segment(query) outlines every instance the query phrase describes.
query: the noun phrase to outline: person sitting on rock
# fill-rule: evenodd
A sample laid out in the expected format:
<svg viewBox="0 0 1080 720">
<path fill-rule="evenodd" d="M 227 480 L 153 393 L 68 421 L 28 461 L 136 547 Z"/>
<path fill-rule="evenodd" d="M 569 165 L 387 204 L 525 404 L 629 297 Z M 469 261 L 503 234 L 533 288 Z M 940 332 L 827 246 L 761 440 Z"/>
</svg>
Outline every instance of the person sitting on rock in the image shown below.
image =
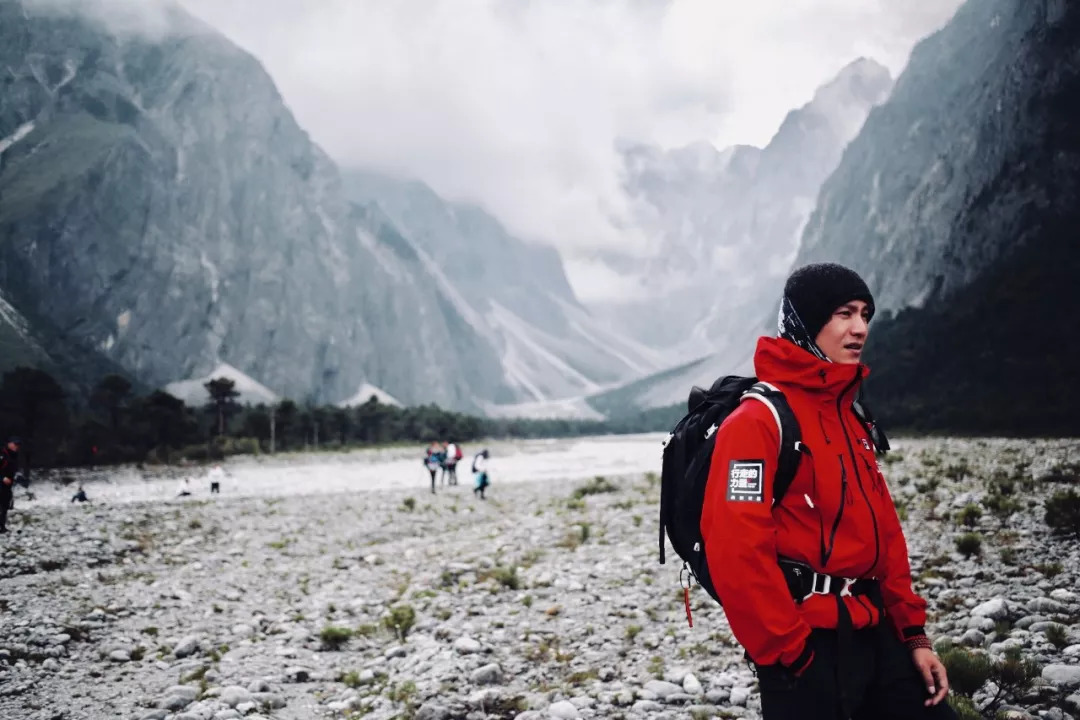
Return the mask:
<svg viewBox="0 0 1080 720">
<path fill-rule="evenodd" d="M 78 488 L 76 493 L 72 496 L 71 502 L 78 502 L 82 503 L 90 501 L 82 485 L 81 484 Z"/>
<path fill-rule="evenodd" d="M 840 265 L 825 263 L 798 268 L 786 281 L 778 321 L 778 336 L 759 338 L 754 359 L 756 378 L 780 390 L 800 427 L 798 471 L 780 502 L 773 502 L 773 485 L 781 442 L 777 412 L 768 402 L 743 401 L 716 430 L 700 524 L 709 571 L 732 631 L 757 671 L 764 720 L 945 720 L 957 717 L 945 699 L 949 686 L 946 671 L 925 631 L 927 603 L 913 589 L 906 541 L 889 489 L 876 461 L 875 448 L 886 451 L 888 443 L 857 401 L 866 368 L 861 361 L 875 307 L 868 286 L 856 273 Z"/>
<path fill-rule="evenodd" d="M 179 497 L 186 497 L 191 495 L 192 493 L 190 481 L 190 478 L 184 477 L 179 484 L 177 495 Z"/>
</svg>

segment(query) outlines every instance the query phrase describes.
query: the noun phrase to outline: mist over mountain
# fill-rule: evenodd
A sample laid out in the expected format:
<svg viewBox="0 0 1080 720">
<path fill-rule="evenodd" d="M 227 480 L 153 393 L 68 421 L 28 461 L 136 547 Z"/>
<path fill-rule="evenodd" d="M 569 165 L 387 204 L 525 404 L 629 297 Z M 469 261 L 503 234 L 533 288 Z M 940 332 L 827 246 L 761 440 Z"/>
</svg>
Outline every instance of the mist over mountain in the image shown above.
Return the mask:
<svg viewBox="0 0 1080 720">
<path fill-rule="evenodd" d="M 943 29 L 918 44 L 888 100 L 873 110 L 822 189 L 791 266 L 831 260 L 853 267 L 867 279 L 879 308 L 866 354 L 872 372 L 866 388 L 880 418 L 899 427 L 966 432 L 1057 434 L 1080 430 L 1071 409 L 1077 399 L 1072 360 L 1080 348 L 1063 320 L 1078 315 L 1075 280 L 1080 258 L 1073 231 L 1077 223 L 1080 138 L 1075 129 L 1075 103 L 1080 94 L 1080 10 L 1058 1 L 970 0 Z M 591 398 L 590 404 L 609 413 L 640 407 L 683 404 L 691 383 L 706 384 L 726 372 L 752 372 L 748 354 L 741 363 L 719 354 Z M 774 332 L 777 286 L 771 303 L 757 312 L 755 334 Z"/>
<path fill-rule="evenodd" d="M 74 13 L 67 5 L 7 0 L 0 4 L 0 61 L 7 69 L 0 98 L 0 230 L 7 250 L 0 258 L 0 280 L 12 319 L 5 332 L 35 364 L 71 366 L 63 357 L 98 358 L 88 365 L 118 367 L 149 387 L 201 377 L 224 363 L 280 395 L 310 402 L 340 402 L 368 383 L 408 403 L 431 402 L 460 410 L 586 392 L 659 367 L 649 352 L 610 333 L 598 354 L 581 345 L 573 334 L 593 335 L 588 314 L 573 298 L 555 252 L 512 241 L 493 219 L 476 209 L 454 208 L 459 235 L 488 241 L 483 256 L 504 263 L 484 269 L 454 247 L 432 248 L 421 226 L 397 227 L 391 202 L 352 202 L 334 164 L 298 125 L 258 61 L 174 5 L 161 6 L 165 21 L 155 33 L 119 32 L 92 14 Z M 495 299 L 479 313 L 469 301 L 487 293 Z M 493 283 L 512 267 L 509 277 L 532 284 Z M 83 385 L 97 379 L 71 369 Z"/>
<path fill-rule="evenodd" d="M 800 234 L 814 206 L 820 185 L 837 165 L 845 146 L 854 137 L 871 108 L 885 100 L 893 83 L 887 69 L 872 60 L 860 58 L 841 70 L 835 78 L 818 89 L 809 103 L 789 113 L 767 147 L 735 146 L 721 151 L 704 142 L 670 151 L 643 145 L 625 147 L 626 189 L 633 199 L 639 226 L 655 243 L 655 251 L 646 262 L 620 263 L 621 272 L 640 279 L 641 297 L 626 303 L 612 304 L 600 309 L 637 339 L 673 349 L 683 360 L 732 351 L 741 345 L 760 314 L 760 308 L 772 302 L 777 284 L 785 275 L 797 250 Z"/>
</svg>

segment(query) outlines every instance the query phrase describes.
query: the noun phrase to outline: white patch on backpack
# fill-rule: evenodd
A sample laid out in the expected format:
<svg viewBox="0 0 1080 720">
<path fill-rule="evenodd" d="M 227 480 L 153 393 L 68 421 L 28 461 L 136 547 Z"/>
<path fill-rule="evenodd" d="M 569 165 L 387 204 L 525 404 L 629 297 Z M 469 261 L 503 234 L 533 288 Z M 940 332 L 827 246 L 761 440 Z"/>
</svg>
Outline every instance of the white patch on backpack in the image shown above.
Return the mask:
<svg viewBox="0 0 1080 720">
<path fill-rule="evenodd" d="M 729 467 L 729 474 L 727 496 L 727 501 L 754 502 L 764 502 L 763 478 L 764 472 L 764 462 L 760 460 L 731 460 Z"/>
<path fill-rule="evenodd" d="M 865 438 L 860 438 L 860 441 L 865 450 L 871 450 L 871 447 L 869 441 Z"/>
</svg>

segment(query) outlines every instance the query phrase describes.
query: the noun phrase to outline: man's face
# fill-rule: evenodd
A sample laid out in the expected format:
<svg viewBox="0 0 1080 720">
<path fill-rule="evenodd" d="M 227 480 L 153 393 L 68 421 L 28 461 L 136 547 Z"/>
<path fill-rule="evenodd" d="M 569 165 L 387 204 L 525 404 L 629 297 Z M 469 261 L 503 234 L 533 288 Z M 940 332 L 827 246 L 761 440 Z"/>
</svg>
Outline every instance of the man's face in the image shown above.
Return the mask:
<svg viewBox="0 0 1080 720">
<path fill-rule="evenodd" d="M 14 442 L 10 442 L 6 445 L 8 449 L 13 452 L 18 452 L 20 448 L 19 444 Z"/>
<path fill-rule="evenodd" d="M 852 300 L 836 309 L 829 320 L 816 337 L 816 344 L 831 361 L 841 364 L 854 364 L 860 362 L 862 351 L 868 335 L 870 313 L 868 304 L 861 300 Z"/>
</svg>

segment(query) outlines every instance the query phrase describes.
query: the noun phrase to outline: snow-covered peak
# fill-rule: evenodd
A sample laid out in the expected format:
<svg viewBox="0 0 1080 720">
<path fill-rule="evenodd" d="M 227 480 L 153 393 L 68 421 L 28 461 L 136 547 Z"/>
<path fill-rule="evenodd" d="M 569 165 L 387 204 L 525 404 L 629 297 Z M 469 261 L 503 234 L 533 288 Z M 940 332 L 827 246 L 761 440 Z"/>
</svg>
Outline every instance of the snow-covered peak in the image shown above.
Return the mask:
<svg viewBox="0 0 1080 720">
<path fill-rule="evenodd" d="M 362 405 L 369 401 L 373 395 L 380 404 L 397 406 L 401 407 L 402 403 L 392 396 L 383 390 L 367 382 L 360 385 L 356 393 L 351 397 L 338 403 L 338 407 L 344 408 Z"/>
<path fill-rule="evenodd" d="M 209 400 L 209 394 L 204 385 L 211 380 L 224 378 L 234 382 L 236 391 L 240 393 L 236 400 L 239 404 L 271 404 L 280 401 L 278 395 L 257 381 L 227 363 L 222 363 L 206 376 L 172 383 L 165 386 L 165 391 L 189 405 L 196 406 L 206 404 Z"/>
</svg>

